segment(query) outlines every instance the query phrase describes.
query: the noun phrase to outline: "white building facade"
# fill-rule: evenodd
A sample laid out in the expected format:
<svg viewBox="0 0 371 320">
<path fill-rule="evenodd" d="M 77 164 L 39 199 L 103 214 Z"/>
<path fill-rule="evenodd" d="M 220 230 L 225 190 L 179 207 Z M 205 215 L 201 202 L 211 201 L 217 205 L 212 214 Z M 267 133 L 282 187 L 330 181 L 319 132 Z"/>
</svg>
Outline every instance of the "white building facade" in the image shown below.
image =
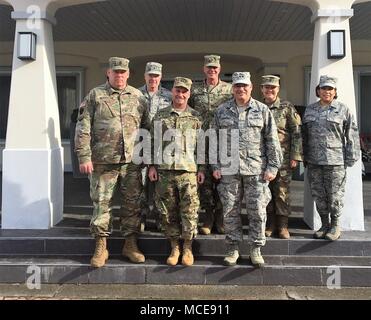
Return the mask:
<svg viewBox="0 0 371 320">
<path fill-rule="evenodd" d="M 149 0 L 114 0 L 108 1 L 74 0 L 0 0 L 0 139 L 2 171 L 2 229 L 44 229 L 52 227 L 63 218 L 63 173 L 71 170 L 71 155 L 69 145 L 70 116 L 88 90 L 105 81 L 104 73 L 109 56 L 121 56 L 130 58 L 131 76 L 128 83 L 137 87 L 142 85 L 144 66 L 147 61 L 160 61 L 164 66 L 163 79 L 168 80 L 180 75 L 202 80 L 203 55 L 212 53 L 222 55 L 222 78 L 228 81 L 233 71 L 250 71 L 255 85 L 254 96 L 259 99 L 259 81 L 262 74 L 278 74 L 281 78 L 281 96 L 301 107 L 316 101 L 315 89 L 321 74 L 337 76 L 339 100 L 345 103 L 357 116 L 361 133 L 371 135 L 370 110 L 371 102 L 366 90 L 371 88 L 371 23 L 368 17 L 371 12 L 371 3 L 367 1 L 345 0 L 241 0 L 189 1 L 165 0 L 155 4 Z M 361 170 L 361 160 L 353 168 L 349 169 L 342 223 L 343 230 L 364 230 Z M 19 40 L 24 32 L 36 35 L 36 60 L 26 60 L 18 55 L 26 50 Z M 304 219 L 311 228 L 318 228 L 319 223 L 310 194 L 306 187 Z M 328 32 L 338 30 L 344 35 L 344 41 L 334 36 L 335 54 L 345 49 L 344 57 L 329 58 Z"/>
</svg>

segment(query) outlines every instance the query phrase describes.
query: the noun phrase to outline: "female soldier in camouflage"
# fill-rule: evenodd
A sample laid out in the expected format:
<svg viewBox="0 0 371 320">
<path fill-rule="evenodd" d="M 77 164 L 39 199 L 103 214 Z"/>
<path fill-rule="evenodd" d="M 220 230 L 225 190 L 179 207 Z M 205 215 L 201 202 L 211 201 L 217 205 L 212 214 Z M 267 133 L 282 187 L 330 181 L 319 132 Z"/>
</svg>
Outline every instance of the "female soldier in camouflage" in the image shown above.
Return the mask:
<svg viewBox="0 0 371 320">
<path fill-rule="evenodd" d="M 322 222 L 322 227 L 314 234 L 314 238 L 319 239 L 337 240 L 340 236 L 340 218 L 345 189 L 346 175 L 346 168 L 353 166 L 355 162 L 359 159 L 360 151 L 358 130 L 354 117 L 343 103 L 337 101 L 336 78 L 330 77 L 325 75 L 320 77 L 320 82 L 316 89 L 316 94 L 321 100 L 308 106 L 307 105 L 303 120 L 303 148 L 305 164 L 308 169 L 308 177 L 312 196 L 316 203 L 316 207 Z"/>
</svg>

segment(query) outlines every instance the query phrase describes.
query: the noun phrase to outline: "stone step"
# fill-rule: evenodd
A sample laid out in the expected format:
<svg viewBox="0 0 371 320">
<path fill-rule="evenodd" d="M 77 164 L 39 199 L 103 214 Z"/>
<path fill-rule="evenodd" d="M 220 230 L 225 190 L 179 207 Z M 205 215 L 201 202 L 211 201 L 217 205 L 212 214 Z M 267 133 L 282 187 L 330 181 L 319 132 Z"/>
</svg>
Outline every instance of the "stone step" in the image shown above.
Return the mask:
<svg viewBox="0 0 371 320">
<path fill-rule="evenodd" d="M 23 255 L 27 256 L 31 255 L 90 255 L 94 252 L 95 242 L 87 232 L 75 231 L 68 230 L 63 232 L 59 231 L 54 233 L 49 230 L 47 235 L 42 232 L 31 234 L 29 230 L 27 231 L 12 232 L 12 236 L 6 236 L 3 231 L 0 236 L 0 255 Z M 329 256 L 342 257 L 346 256 L 365 257 L 371 257 L 371 240 L 363 239 L 342 239 L 332 242 L 325 240 L 315 240 L 309 237 L 293 237 L 287 240 L 269 238 L 266 244 L 262 249 L 263 255 L 282 256 Z M 223 256 L 225 252 L 225 243 L 223 235 L 216 235 L 204 236 L 200 235 L 193 243 L 194 254 L 198 257 L 207 256 Z M 166 256 L 170 251 L 170 245 L 168 240 L 158 233 L 147 233 L 141 235 L 138 241 L 139 246 L 146 255 L 159 256 Z M 121 252 L 124 240 L 116 233 L 108 239 L 108 245 L 109 251 L 113 254 L 120 254 Z M 244 241 L 240 247 L 241 254 L 248 254 L 248 248 L 247 237 L 244 237 Z"/>
<path fill-rule="evenodd" d="M 252 267 L 248 256 L 242 256 L 236 266 L 228 267 L 221 265 L 223 257 L 211 257 L 207 256 L 196 258 L 194 266 L 186 267 L 179 265 L 171 268 L 165 264 L 166 256 L 149 256 L 144 264 L 136 265 L 117 255 L 112 255 L 104 267 L 97 269 L 90 267 L 88 256 L 69 256 L 61 257 L 57 256 L 41 257 L 0 257 L 0 283 L 35 283 L 34 279 L 40 279 L 41 284 L 63 283 L 86 284 L 110 283 L 143 284 L 160 284 L 164 285 L 179 284 L 186 284 L 213 285 L 217 284 L 230 285 L 282 285 L 305 286 L 319 286 L 338 285 L 350 287 L 354 286 L 371 287 L 371 257 L 363 257 L 276 256 L 264 255 L 266 265 L 262 269 Z"/>
</svg>

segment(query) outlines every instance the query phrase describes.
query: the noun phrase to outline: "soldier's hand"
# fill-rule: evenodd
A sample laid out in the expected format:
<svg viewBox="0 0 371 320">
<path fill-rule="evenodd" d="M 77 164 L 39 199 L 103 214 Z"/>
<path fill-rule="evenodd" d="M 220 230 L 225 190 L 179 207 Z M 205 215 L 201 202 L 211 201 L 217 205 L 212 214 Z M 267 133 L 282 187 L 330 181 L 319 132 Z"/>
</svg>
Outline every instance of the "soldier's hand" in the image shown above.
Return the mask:
<svg viewBox="0 0 371 320">
<path fill-rule="evenodd" d="M 92 173 L 94 169 L 93 168 L 93 164 L 91 161 L 83 164 L 80 164 L 79 167 L 80 173 L 85 174 L 90 174 Z"/>
<path fill-rule="evenodd" d="M 269 181 L 269 182 L 275 179 L 276 175 L 272 173 L 269 171 L 265 171 L 264 175 L 263 179 L 264 177 L 264 180 Z"/>
<path fill-rule="evenodd" d="M 205 180 L 205 176 L 203 172 L 198 172 L 197 175 L 197 181 L 199 184 L 203 184 Z"/>
<path fill-rule="evenodd" d="M 217 170 L 213 171 L 213 176 L 216 180 L 220 180 L 221 178 L 221 171 L 220 170 Z"/>
<path fill-rule="evenodd" d="M 298 161 L 296 160 L 290 160 L 290 167 L 292 168 L 296 168 L 298 163 Z"/>
<path fill-rule="evenodd" d="M 150 181 L 154 182 L 152 181 L 157 181 L 158 179 L 157 171 L 155 167 L 151 166 L 153 167 L 150 167 L 148 172 L 148 176 L 150 180 Z"/>
</svg>

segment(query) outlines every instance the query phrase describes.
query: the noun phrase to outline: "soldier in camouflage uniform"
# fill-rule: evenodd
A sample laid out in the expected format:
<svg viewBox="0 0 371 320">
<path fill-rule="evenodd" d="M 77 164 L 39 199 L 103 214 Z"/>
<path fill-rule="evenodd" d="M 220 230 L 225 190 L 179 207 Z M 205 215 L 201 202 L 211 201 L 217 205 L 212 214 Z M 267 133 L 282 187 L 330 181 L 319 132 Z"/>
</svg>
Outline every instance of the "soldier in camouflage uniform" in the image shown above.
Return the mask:
<svg viewBox="0 0 371 320">
<path fill-rule="evenodd" d="M 152 124 L 152 141 L 154 159 L 153 164 L 149 169 L 149 177 L 151 181 L 156 181 L 156 205 L 162 216 L 162 222 L 165 234 L 170 241 L 172 249 L 171 253 L 167 260 L 167 265 L 177 265 L 180 254 L 179 238 L 184 238 L 182 264 L 186 266 L 192 265 L 194 261 L 192 250 L 192 241 L 197 232 L 199 201 L 197 190 L 197 183 L 202 184 L 204 179 L 203 167 L 198 167 L 196 159 L 197 137 L 198 131 L 201 127 L 201 121 L 198 113 L 187 105 L 192 81 L 186 78 L 176 77 L 172 91 L 172 104 L 157 113 Z M 169 138 L 169 133 L 174 134 Z M 163 139 L 159 144 L 158 139 Z"/>
<path fill-rule="evenodd" d="M 127 80 L 129 76 L 129 60 L 113 56 L 109 61 L 109 68 L 107 72 L 108 81 L 104 84 L 91 90 L 80 106 L 75 135 L 75 149 L 79 162 L 80 171 L 89 175 L 90 185 L 90 195 L 94 205 L 93 216 L 90 223 L 91 233 L 96 237 L 96 249 L 90 263 L 94 267 L 102 267 L 108 258 L 106 239 L 112 232 L 112 221 L 111 204 L 114 192 L 118 189 L 121 196 L 120 222 L 122 235 L 126 238 L 122 253 L 134 263 L 141 263 L 145 261 L 145 257 L 139 250 L 137 246 L 137 235 L 140 225 L 140 201 L 142 189 L 140 167 L 132 162 L 137 129 L 141 126 L 149 128 L 147 110 L 145 100 L 139 90 L 127 85 Z"/>
<path fill-rule="evenodd" d="M 234 98 L 220 105 L 215 113 L 213 126 L 219 134 L 218 149 L 218 163 L 213 165 L 213 175 L 215 179 L 221 179 L 217 189 L 223 206 L 224 224 L 226 236 L 227 252 L 223 262 L 227 265 L 235 265 L 240 254 L 238 247 L 243 237 L 241 218 L 241 200 L 245 196 L 249 226 L 250 260 L 257 267 L 265 264 L 259 248 L 265 245 L 265 234 L 266 208 L 271 198 L 268 183 L 274 179 L 281 164 L 282 156 L 277 133 L 277 128 L 272 114 L 267 106 L 251 97 L 252 85 L 249 72 L 236 72 L 232 74 Z M 223 134 L 227 134 L 227 147 L 221 143 Z M 227 156 L 231 158 L 223 162 L 223 152 L 227 152 Z M 233 145 L 237 145 L 235 151 Z"/>
<path fill-rule="evenodd" d="M 144 77 L 146 84 L 138 89 L 140 90 L 146 99 L 149 110 L 149 120 L 151 123 L 158 110 L 160 110 L 168 106 L 172 100 L 171 92 L 161 86 L 162 70 L 162 64 L 155 62 L 147 62 L 145 69 Z M 154 197 L 155 183 L 150 181 L 148 177 L 147 168 L 143 168 L 142 172 L 143 194 L 144 192 L 143 200 L 141 222 L 141 231 L 144 232 L 146 217 L 151 215 L 156 219 L 156 223 L 159 230 L 161 230 L 159 213 L 154 204 Z"/>
<path fill-rule="evenodd" d="M 336 87 L 337 79 L 326 75 L 320 76 L 320 82 L 316 89 L 316 94 L 321 100 L 306 107 L 303 119 L 303 148 L 305 164 L 308 169 L 307 174 L 312 195 L 322 222 L 322 226 L 318 231 L 314 233 L 314 238 L 319 239 L 337 240 L 341 236 L 340 225 L 340 218 L 345 190 L 346 176 L 346 168 L 353 166 L 360 156 L 359 134 L 356 122 L 354 117 L 347 107 L 347 106 L 337 100 L 337 92 Z"/>
<path fill-rule="evenodd" d="M 267 222 L 265 234 L 268 238 L 277 231 L 279 238 L 285 239 L 289 239 L 290 235 L 288 229 L 288 217 L 291 213 L 290 200 L 290 186 L 292 175 L 292 171 L 297 165 L 298 161 L 302 161 L 302 148 L 301 125 L 301 121 L 300 117 L 292 103 L 285 101 L 281 101 L 278 95 L 280 86 L 279 83 L 280 78 L 273 75 L 266 75 L 262 77 L 261 89 L 264 100 L 263 102 L 268 106 L 274 117 L 278 131 L 278 135 L 280 142 L 283 159 L 282 165 L 279 170 L 275 179 L 268 184 L 272 194 L 272 199 L 267 207 Z"/>
<path fill-rule="evenodd" d="M 193 85 L 189 105 L 199 112 L 203 121 L 203 131 L 209 129 L 211 120 L 213 119 L 215 111 L 220 104 L 232 98 L 232 85 L 220 80 L 219 76 L 221 69 L 220 60 L 220 56 L 214 55 L 205 55 L 203 71 L 206 78 L 203 82 Z M 215 228 L 218 233 L 224 233 L 222 209 L 216 186 L 217 182 L 213 179 L 211 166 L 205 172 L 205 183 L 199 188 L 201 208 L 205 210 L 204 224 L 200 229 L 200 234 L 210 234 L 215 222 Z M 206 150 L 208 150 L 208 140 L 206 140 Z"/>
<path fill-rule="evenodd" d="M 265 235 L 266 207 L 272 197 L 267 183 L 274 179 L 281 165 L 282 157 L 277 131 L 274 118 L 268 107 L 251 97 L 252 85 L 249 72 L 236 72 L 232 74 L 234 98 L 222 104 L 216 111 L 213 125 L 219 134 L 218 153 L 218 163 L 213 165 L 213 176 L 217 179 L 221 179 L 217 189 L 223 206 L 224 224 L 226 235 L 227 254 L 223 261 L 227 265 L 235 265 L 239 256 L 239 244 L 243 239 L 243 234 L 241 218 L 241 204 L 243 196 L 245 197 L 249 224 L 248 228 L 250 249 L 250 259 L 255 266 L 264 266 L 264 261 L 259 248 L 265 245 L 266 240 Z M 224 132 L 227 136 L 229 145 L 225 147 L 221 136 Z M 229 159 L 223 163 L 221 149 L 226 151 Z M 233 143 L 237 145 L 237 149 L 234 151 Z"/>
</svg>

